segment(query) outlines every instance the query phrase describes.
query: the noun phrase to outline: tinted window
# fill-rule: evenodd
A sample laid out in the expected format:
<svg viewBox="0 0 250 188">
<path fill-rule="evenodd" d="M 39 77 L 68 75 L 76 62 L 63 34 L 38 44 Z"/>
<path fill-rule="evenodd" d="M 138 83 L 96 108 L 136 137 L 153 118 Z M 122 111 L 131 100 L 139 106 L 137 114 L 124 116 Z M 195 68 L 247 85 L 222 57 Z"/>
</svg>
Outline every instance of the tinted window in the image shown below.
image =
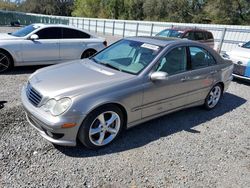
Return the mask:
<svg viewBox="0 0 250 188">
<path fill-rule="evenodd" d="M 42 29 L 35 33 L 39 36 L 39 39 L 61 39 L 61 28 L 44 28 L 46 29 Z"/>
<path fill-rule="evenodd" d="M 212 33 L 208 32 L 207 33 L 207 38 L 208 40 L 213 39 L 213 37 Z"/>
<path fill-rule="evenodd" d="M 242 47 L 244 48 L 248 48 L 249 50 L 250 46 L 250 42 L 245 43 Z"/>
<path fill-rule="evenodd" d="M 209 65 L 213 65 L 217 63 L 216 62 L 210 53 L 205 50 L 201 48 L 197 47 L 190 47 L 191 63 L 192 69 L 197 69 L 209 66 Z"/>
<path fill-rule="evenodd" d="M 190 40 L 195 40 L 194 36 L 194 32 L 188 31 L 190 32 L 187 32 L 183 38 L 186 38 Z"/>
<path fill-rule="evenodd" d="M 76 30 L 67 28 L 63 28 L 63 38 L 69 39 L 76 38 L 90 38 L 90 35 L 86 33 Z"/>
<path fill-rule="evenodd" d="M 194 36 L 195 40 L 204 40 L 203 32 L 194 32 Z"/>
<path fill-rule="evenodd" d="M 187 67 L 187 61 L 186 48 L 184 47 L 179 47 L 172 50 L 167 54 L 160 60 L 159 65 L 157 69 L 157 71 L 161 71 L 166 72 L 170 75 L 179 73 L 185 71 L 186 71 Z"/>
</svg>

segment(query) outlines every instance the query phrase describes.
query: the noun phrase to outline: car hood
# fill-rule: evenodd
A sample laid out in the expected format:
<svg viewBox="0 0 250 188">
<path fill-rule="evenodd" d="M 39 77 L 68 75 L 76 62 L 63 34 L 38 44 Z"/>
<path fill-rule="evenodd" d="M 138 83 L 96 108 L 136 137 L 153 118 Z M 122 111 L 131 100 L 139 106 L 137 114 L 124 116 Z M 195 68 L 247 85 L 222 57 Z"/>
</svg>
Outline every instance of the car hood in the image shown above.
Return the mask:
<svg viewBox="0 0 250 188">
<path fill-rule="evenodd" d="M 6 33 L 0 33 L 0 40 L 16 40 L 20 38 L 18 37 L 17 37 L 10 35 Z"/>
<path fill-rule="evenodd" d="M 110 87 L 113 85 L 132 78 L 135 76 L 108 68 L 104 66 L 97 64 L 92 61 L 88 59 L 78 60 L 72 62 L 56 65 L 41 69 L 32 74 L 29 80 L 31 86 L 37 90 L 41 94 L 45 97 L 49 98 L 54 97 L 54 98 L 69 97 L 73 97 L 80 94 L 85 94 L 93 92 L 102 89 Z"/>
<path fill-rule="evenodd" d="M 230 56 L 230 57 L 235 58 L 239 57 L 240 58 L 245 58 L 250 59 L 250 49 L 239 47 L 238 47 L 227 54 L 231 55 Z"/>
</svg>

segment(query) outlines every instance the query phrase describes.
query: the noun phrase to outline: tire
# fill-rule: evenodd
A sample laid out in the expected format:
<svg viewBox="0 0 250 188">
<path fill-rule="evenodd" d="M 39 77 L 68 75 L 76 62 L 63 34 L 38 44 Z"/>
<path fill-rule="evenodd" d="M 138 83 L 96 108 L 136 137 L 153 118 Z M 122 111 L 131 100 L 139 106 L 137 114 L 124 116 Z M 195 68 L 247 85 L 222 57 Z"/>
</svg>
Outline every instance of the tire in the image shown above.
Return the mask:
<svg viewBox="0 0 250 188">
<path fill-rule="evenodd" d="M 78 132 L 78 138 L 82 144 L 88 148 L 93 149 L 101 148 L 106 146 L 113 142 L 120 134 L 123 128 L 124 122 L 124 116 L 121 110 L 121 109 L 114 105 L 108 105 L 99 108 L 91 112 L 86 118 L 83 122 Z"/>
<path fill-rule="evenodd" d="M 12 58 L 8 53 L 4 51 L 0 51 L 0 73 L 6 72 L 12 69 L 13 67 L 13 62 Z"/>
<path fill-rule="evenodd" d="M 220 100 L 222 96 L 223 90 L 221 84 L 216 84 L 209 92 L 205 100 L 204 107 L 208 110 L 210 110 L 216 107 Z"/>
<path fill-rule="evenodd" d="M 96 53 L 96 50 L 92 49 L 89 49 L 84 52 L 83 53 L 81 57 L 81 59 L 88 58 Z"/>
</svg>

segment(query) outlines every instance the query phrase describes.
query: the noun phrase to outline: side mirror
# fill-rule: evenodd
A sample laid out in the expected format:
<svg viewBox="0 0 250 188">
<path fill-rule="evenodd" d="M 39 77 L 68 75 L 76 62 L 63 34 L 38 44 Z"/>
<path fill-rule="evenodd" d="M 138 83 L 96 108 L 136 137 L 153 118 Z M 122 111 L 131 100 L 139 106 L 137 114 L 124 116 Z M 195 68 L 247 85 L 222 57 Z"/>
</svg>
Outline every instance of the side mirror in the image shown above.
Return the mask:
<svg viewBox="0 0 250 188">
<path fill-rule="evenodd" d="M 245 43 L 240 43 L 239 42 L 238 47 L 242 47 L 244 44 Z"/>
<path fill-rule="evenodd" d="M 166 72 L 158 71 L 157 72 L 153 72 L 150 77 L 151 80 L 154 81 L 161 81 L 169 79 L 168 78 L 168 74 Z"/>
<path fill-rule="evenodd" d="M 30 37 L 30 40 L 34 40 L 32 41 L 37 40 L 39 39 L 39 36 L 36 34 L 32 34 Z"/>
</svg>

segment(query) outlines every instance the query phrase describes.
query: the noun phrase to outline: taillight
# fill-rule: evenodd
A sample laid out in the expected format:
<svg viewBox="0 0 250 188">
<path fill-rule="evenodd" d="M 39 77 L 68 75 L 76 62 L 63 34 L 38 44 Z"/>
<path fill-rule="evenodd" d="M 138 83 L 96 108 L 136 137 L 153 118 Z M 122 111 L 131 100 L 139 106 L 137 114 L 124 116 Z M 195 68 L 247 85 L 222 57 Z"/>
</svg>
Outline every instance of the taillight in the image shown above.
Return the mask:
<svg viewBox="0 0 250 188">
<path fill-rule="evenodd" d="M 105 46 L 106 47 L 107 47 L 107 43 L 106 39 L 103 43 Z"/>
</svg>

